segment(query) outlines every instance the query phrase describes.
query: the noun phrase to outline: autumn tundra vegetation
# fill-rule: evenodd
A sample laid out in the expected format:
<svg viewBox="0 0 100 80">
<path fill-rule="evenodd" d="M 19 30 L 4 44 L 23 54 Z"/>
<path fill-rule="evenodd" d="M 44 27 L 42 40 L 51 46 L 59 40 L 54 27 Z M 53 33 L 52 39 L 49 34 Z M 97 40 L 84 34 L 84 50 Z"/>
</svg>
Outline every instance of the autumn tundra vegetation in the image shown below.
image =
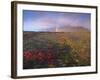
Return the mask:
<svg viewBox="0 0 100 80">
<path fill-rule="evenodd" d="M 36 32 L 28 31 L 24 31 L 23 34 L 23 69 L 28 69 L 45 68 L 50 68 L 67 67 L 72 67 L 85 66 L 89 66 L 91 65 L 90 62 L 91 64 L 90 57 L 91 59 L 90 54 L 91 56 L 90 51 L 91 51 L 90 48 L 90 32 L 87 31 L 85 32 L 80 31 L 82 32 Z"/>
</svg>

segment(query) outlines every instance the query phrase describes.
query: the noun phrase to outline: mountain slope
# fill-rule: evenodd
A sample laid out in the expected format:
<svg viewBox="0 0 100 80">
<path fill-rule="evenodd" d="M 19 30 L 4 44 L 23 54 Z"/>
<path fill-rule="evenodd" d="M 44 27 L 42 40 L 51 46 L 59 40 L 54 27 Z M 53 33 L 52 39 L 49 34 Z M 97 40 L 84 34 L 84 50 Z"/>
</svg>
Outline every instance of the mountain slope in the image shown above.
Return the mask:
<svg viewBox="0 0 100 80">
<path fill-rule="evenodd" d="M 81 26 L 64 26 L 62 27 L 57 27 L 46 29 L 43 31 L 56 32 L 89 32 L 89 30 L 88 29 Z"/>
</svg>

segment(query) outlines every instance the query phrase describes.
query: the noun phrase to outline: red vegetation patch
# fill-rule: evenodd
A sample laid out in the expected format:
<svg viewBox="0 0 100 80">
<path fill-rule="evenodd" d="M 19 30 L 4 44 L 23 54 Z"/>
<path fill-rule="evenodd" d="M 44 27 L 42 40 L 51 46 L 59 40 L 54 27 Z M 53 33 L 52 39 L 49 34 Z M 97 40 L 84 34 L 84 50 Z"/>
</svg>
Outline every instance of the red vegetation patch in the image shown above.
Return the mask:
<svg viewBox="0 0 100 80">
<path fill-rule="evenodd" d="M 49 64 L 53 62 L 54 62 L 54 61 L 56 57 L 56 56 L 53 51 L 49 51 L 48 49 L 48 51 L 40 50 L 34 50 L 32 51 L 25 51 L 24 54 L 24 59 L 27 61 L 31 60 L 41 62 L 47 62 Z"/>
</svg>

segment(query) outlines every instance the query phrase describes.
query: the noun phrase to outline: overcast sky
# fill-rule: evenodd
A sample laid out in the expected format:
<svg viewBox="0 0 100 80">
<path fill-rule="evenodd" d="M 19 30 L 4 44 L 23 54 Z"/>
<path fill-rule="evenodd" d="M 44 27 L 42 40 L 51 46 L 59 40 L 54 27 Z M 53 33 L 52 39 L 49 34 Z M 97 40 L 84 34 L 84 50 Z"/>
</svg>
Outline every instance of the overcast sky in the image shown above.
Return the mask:
<svg viewBox="0 0 100 80">
<path fill-rule="evenodd" d="M 90 26 L 91 15 L 88 13 L 78 13 L 64 12 L 60 12 L 46 11 L 41 11 L 27 10 L 23 10 L 23 30 L 26 31 L 43 31 L 47 29 L 56 27 L 56 28 L 58 27 L 62 28 L 60 27 L 68 26 L 68 25 L 76 27 L 77 26 L 81 26 L 85 28 L 90 29 L 91 24 Z"/>
</svg>

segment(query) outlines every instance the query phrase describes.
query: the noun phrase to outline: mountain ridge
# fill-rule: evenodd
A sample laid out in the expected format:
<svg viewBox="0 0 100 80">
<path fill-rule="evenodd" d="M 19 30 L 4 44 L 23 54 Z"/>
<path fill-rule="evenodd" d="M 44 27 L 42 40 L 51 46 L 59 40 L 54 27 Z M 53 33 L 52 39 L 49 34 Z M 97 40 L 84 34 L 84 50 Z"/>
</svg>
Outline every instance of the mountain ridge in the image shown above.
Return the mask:
<svg viewBox="0 0 100 80">
<path fill-rule="evenodd" d="M 84 27 L 80 26 L 65 26 L 63 27 L 56 27 L 43 30 L 43 31 L 54 32 L 89 32 L 90 30 Z"/>
</svg>

